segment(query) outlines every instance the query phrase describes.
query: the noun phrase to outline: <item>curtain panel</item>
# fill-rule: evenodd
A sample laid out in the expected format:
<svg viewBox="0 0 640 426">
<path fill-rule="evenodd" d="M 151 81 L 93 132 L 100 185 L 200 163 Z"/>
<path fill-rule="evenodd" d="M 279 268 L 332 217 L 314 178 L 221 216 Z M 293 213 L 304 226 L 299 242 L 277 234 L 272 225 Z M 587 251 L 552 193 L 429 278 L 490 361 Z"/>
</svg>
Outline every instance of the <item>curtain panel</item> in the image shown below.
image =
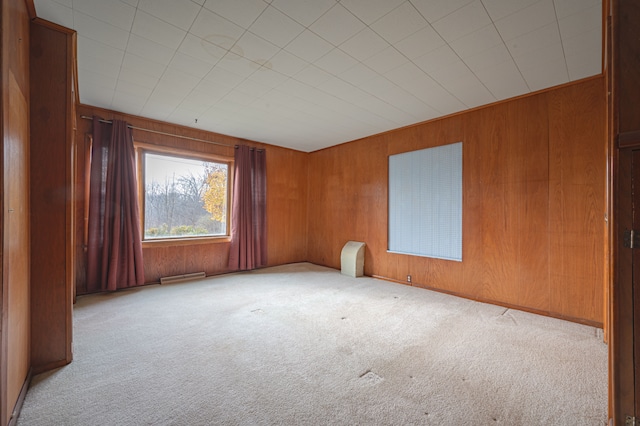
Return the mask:
<svg viewBox="0 0 640 426">
<path fill-rule="evenodd" d="M 266 205 L 266 152 L 246 146 L 238 146 L 235 151 L 234 177 L 231 228 L 231 242 L 229 260 L 229 270 L 250 270 L 265 266 L 267 262 Z"/>
<path fill-rule="evenodd" d="M 91 159 L 88 228 L 87 292 L 109 291 L 144 284 L 144 274 L 136 178 L 135 159 L 132 131 L 126 122 L 114 119 L 110 124 L 94 116 L 93 123 L 93 139 Z"/>
</svg>

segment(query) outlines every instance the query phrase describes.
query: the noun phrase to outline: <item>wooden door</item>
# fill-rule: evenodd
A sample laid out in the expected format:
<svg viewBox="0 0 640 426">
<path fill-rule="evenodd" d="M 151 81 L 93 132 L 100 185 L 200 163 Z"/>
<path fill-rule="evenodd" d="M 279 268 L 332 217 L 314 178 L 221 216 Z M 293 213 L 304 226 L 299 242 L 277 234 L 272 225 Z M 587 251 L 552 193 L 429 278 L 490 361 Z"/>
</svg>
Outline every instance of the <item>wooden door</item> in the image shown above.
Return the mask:
<svg viewBox="0 0 640 426">
<path fill-rule="evenodd" d="M 617 177 L 615 207 L 617 219 L 616 240 L 616 266 L 612 302 L 612 326 L 610 348 L 612 406 L 611 411 L 616 425 L 625 425 L 627 417 L 634 418 L 640 411 L 640 405 L 635 396 L 640 396 L 640 147 L 620 149 L 617 164 Z"/>
<path fill-rule="evenodd" d="M 636 413 L 640 413 L 640 305 L 640 250 L 640 246 L 633 241 L 632 260 L 632 304 L 631 313 L 633 317 L 632 323 L 633 333 L 632 338 L 633 362 L 633 371 L 628 374 L 634 378 L 634 403 L 632 407 L 633 412 L 627 414 L 634 418 Z M 640 232 L 640 149 L 634 149 L 632 156 L 632 195 L 633 225 L 633 240 L 637 239 L 640 243 L 640 236 L 635 236 L 636 232 Z M 632 244 L 631 237 L 628 242 L 627 246 Z"/>
</svg>

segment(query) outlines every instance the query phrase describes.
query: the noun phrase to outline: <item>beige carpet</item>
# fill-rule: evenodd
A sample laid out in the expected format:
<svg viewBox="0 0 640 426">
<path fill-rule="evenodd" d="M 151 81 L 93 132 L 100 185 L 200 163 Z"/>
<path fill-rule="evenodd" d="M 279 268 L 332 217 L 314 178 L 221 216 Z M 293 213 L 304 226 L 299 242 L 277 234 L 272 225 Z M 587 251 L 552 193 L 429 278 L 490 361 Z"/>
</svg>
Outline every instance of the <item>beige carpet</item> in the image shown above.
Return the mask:
<svg viewBox="0 0 640 426">
<path fill-rule="evenodd" d="M 607 349 L 599 329 L 368 278 L 348 278 L 331 269 L 303 263 L 179 284 L 159 286 L 80 298 L 74 310 L 74 363 L 34 378 L 17 425 L 498 425 L 605 425 L 607 405 Z"/>
</svg>

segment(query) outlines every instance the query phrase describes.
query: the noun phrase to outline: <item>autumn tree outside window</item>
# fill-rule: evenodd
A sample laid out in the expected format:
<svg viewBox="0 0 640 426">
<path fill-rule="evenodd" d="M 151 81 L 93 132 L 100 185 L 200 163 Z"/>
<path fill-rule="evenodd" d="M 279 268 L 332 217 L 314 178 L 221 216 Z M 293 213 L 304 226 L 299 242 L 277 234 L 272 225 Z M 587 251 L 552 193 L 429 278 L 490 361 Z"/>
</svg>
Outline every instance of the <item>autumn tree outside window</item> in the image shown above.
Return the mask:
<svg viewBox="0 0 640 426">
<path fill-rule="evenodd" d="M 229 184 L 230 162 L 222 161 L 205 156 L 142 149 L 138 149 L 138 161 L 143 222 L 143 241 L 174 239 L 216 237 L 225 237 L 229 235 Z"/>
</svg>

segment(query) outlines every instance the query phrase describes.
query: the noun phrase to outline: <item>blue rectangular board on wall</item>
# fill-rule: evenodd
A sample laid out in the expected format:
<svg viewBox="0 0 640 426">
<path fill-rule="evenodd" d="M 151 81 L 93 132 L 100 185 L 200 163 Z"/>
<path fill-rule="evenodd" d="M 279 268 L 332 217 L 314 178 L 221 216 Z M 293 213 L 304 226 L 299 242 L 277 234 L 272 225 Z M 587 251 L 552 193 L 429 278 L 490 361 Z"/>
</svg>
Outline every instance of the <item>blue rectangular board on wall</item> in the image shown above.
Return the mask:
<svg viewBox="0 0 640 426">
<path fill-rule="evenodd" d="M 389 156 L 389 191 L 388 252 L 462 261 L 462 142 L 393 155 Z"/>
</svg>

